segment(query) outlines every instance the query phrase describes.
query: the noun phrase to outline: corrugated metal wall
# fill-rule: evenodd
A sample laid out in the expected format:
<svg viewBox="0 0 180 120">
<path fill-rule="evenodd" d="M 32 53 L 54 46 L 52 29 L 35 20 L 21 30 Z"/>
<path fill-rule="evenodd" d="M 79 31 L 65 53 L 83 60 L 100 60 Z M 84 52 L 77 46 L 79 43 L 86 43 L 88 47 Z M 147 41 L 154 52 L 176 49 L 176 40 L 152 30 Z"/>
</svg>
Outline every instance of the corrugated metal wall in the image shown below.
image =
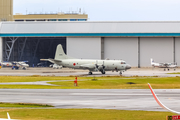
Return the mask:
<svg viewBox="0 0 180 120">
<path fill-rule="evenodd" d="M 139 37 L 141 38 L 135 37 L 115 37 L 117 38 L 111 37 L 103 38 L 104 42 L 103 44 L 104 50 L 102 51 L 102 46 L 101 39 L 99 38 L 69 38 L 71 37 L 67 38 L 67 51 L 68 55 L 73 56 L 77 58 L 97 59 L 101 59 L 101 57 L 101 53 L 103 53 L 104 58 L 102 58 L 103 59 L 109 58 L 110 59 L 122 59 L 126 61 L 129 64 L 134 67 L 138 67 L 138 65 L 141 67 L 149 67 L 151 66 L 150 62 L 150 58 L 154 58 L 155 62 L 160 62 L 162 63 L 167 62 L 171 63 L 172 62 L 177 62 L 179 66 L 180 64 L 180 38 L 166 37 Z"/>
<path fill-rule="evenodd" d="M 78 38 L 67 37 L 67 55 L 80 59 L 82 58 L 83 59 L 101 59 L 101 38 L 82 38 L 76 37 Z"/>
<path fill-rule="evenodd" d="M 124 60 L 129 64 L 134 67 L 137 67 L 138 65 L 138 38 L 105 38 L 104 45 L 104 55 L 105 57 L 103 58 L 116 59 L 122 59 Z"/>
<path fill-rule="evenodd" d="M 152 58 L 156 61 L 154 62 L 160 62 L 162 63 L 167 62 L 171 62 L 175 61 L 173 59 L 173 38 L 168 38 L 162 37 L 164 38 L 157 38 L 153 37 L 151 38 L 140 38 L 140 66 L 143 67 L 151 66 L 150 62 L 150 58 Z"/>
<path fill-rule="evenodd" d="M 180 22 L 3 22 L 0 31 L 0 37 L 2 33 L 7 33 L 22 34 L 26 33 L 30 34 L 34 33 L 38 33 L 46 35 L 46 33 L 71 33 L 74 35 L 66 35 L 67 39 L 67 54 L 73 57 L 87 59 L 103 59 L 107 58 L 114 59 L 123 59 L 132 66 L 138 67 L 138 66 L 142 67 L 146 67 L 150 66 L 150 58 L 152 58 L 157 62 L 178 62 L 180 65 L 180 53 L 179 55 L 180 47 L 180 38 L 178 38 L 180 35 Z M 137 37 L 131 36 L 115 36 L 114 33 L 126 33 L 128 34 L 132 33 L 136 33 Z M 141 33 L 145 33 L 146 35 L 142 37 L 137 35 Z M 102 36 L 109 33 L 112 33 L 112 36 Z M 85 33 L 90 36 L 84 36 L 80 33 Z M 94 37 L 93 34 L 99 34 L 99 37 Z M 158 33 L 160 36 L 154 36 L 154 33 Z M 172 36 L 176 38 L 171 37 L 172 33 L 178 33 Z M 167 34 L 165 36 L 161 35 L 161 33 Z M 148 33 L 153 33 L 149 36 Z M 72 36 L 77 34 L 77 37 Z"/>
<path fill-rule="evenodd" d="M 78 21 L 72 22 L 68 21 L 66 22 L 3 22 L 2 24 L 2 28 L 0 32 L 1 33 L 180 33 L 180 22 L 88 22 L 90 21 L 82 22 Z"/>
<path fill-rule="evenodd" d="M 175 60 L 177 63 L 179 67 L 180 65 L 180 38 L 175 38 Z"/>
<path fill-rule="evenodd" d="M 0 61 L 4 60 L 3 59 L 3 41 L 1 37 L 0 38 Z"/>
</svg>

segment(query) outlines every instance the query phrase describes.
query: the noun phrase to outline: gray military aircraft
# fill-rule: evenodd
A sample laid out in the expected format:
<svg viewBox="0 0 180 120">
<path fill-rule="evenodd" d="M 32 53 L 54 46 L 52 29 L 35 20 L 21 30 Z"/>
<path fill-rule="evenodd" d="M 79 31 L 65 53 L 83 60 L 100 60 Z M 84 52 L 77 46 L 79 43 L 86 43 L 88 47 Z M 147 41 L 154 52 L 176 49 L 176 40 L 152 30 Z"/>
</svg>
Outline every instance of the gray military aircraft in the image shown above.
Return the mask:
<svg viewBox="0 0 180 120">
<path fill-rule="evenodd" d="M 100 71 L 103 74 L 105 74 L 105 71 L 116 71 L 116 72 L 120 71 L 120 74 L 128 69 L 132 68 L 131 67 L 128 63 L 127 65 L 126 62 L 122 60 L 96 60 L 82 59 L 78 59 L 67 56 L 64 52 L 61 44 L 60 43 L 57 47 L 55 57 L 54 59 L 48 58 L 50 59 L 41 59 L 41 61 L 48 61 L 55 64 L 60 65 L 64 67 L 66 67 L 76 69 L 88 69 L 89 71 L 89 75 L 92 75 L 92 72 L 96 72 Z"/>
</svg>

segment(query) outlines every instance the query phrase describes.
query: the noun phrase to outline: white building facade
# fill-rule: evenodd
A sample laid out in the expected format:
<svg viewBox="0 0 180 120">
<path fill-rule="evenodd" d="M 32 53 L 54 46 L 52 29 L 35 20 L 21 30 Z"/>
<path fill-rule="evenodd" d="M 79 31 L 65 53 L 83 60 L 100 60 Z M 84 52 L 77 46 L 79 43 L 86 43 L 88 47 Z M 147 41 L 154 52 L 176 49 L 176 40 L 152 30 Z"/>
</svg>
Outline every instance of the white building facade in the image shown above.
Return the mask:
<svg viewBox="0 0 180 120">
<path fill-rule="evenodd" d="M 122 59 L 124 60 L 133 67 L 150 67 L 150 58 L 152 58 L 158 62 L 177 62 L 179 66 L 180 64 L 180 22 L 176 21 L 163 22 L 88 22 L 72 22 L 69 21 L 65 22 L 4 22 L 0 23 L 0 59 L 4 61 L 19 60 L 27 60 L 33 57 L 32 64 L 35 59 L 47 58 L 49 57 L 46 52 L 52 53 L 51 57 L 54 56 L 55 46 L 62 43 L 67 54 L 68 55 L 76 58 L 89 59 Z M 31 49 L 35 50 L 32 53 Z M 29 53 L 29 57 L 24 55 L 28 55 Z"/>
</svg>

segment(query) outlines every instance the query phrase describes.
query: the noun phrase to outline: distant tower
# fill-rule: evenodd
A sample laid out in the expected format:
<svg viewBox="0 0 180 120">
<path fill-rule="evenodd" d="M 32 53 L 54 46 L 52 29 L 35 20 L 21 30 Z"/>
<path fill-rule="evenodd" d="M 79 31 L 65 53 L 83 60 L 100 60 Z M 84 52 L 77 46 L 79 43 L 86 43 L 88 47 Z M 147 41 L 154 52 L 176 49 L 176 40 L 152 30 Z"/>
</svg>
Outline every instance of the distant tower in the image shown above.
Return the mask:
<svg viewBox="0 0 180 120">
<path fill-rule="evenodd" d="M 13 0 L 0 0 L 0 21 L 13 21 Z"/>
</svg>

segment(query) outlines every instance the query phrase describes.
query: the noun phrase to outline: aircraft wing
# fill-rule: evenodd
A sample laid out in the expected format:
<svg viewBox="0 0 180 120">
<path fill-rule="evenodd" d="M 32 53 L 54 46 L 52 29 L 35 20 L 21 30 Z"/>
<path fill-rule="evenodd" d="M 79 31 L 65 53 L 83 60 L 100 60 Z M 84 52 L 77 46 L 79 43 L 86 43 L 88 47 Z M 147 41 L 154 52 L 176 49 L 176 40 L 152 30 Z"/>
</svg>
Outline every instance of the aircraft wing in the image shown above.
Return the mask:
<svg viewBox="0 0 180 120">
<path fill-rule="evenodd" d="M 148 82 L 149 89 L 150 87 L 151 92 L 155 99 L 158 104 L 163 108 L 171 112 L 178 114 L 180 114 L 180 112 L 175 111 L 170 109 L 163 104 L 162 103 L 158 98 L 152 88 L 150 84 Z"/>
<path fill-rule="evenodd" d="M 83 64 L 85 65 L 81 65 L 78 67 L 85 69 L 94 69 L 95 67 L 95 65 L 93 64 Z"/>
<path fill-rule="evenodd" d="M 50 59 L 40 59 L 40 61 L 48 61 L 52 63 L 57 64 L 63 61 L 59 60 L 57 60 L 49 58 Z"/>
<path fill-rule="evenodd" d="M 159 63 L 160 67 L 161 66 L 167 67 L 168 65 L 168 63 Z"/>
</svg>

